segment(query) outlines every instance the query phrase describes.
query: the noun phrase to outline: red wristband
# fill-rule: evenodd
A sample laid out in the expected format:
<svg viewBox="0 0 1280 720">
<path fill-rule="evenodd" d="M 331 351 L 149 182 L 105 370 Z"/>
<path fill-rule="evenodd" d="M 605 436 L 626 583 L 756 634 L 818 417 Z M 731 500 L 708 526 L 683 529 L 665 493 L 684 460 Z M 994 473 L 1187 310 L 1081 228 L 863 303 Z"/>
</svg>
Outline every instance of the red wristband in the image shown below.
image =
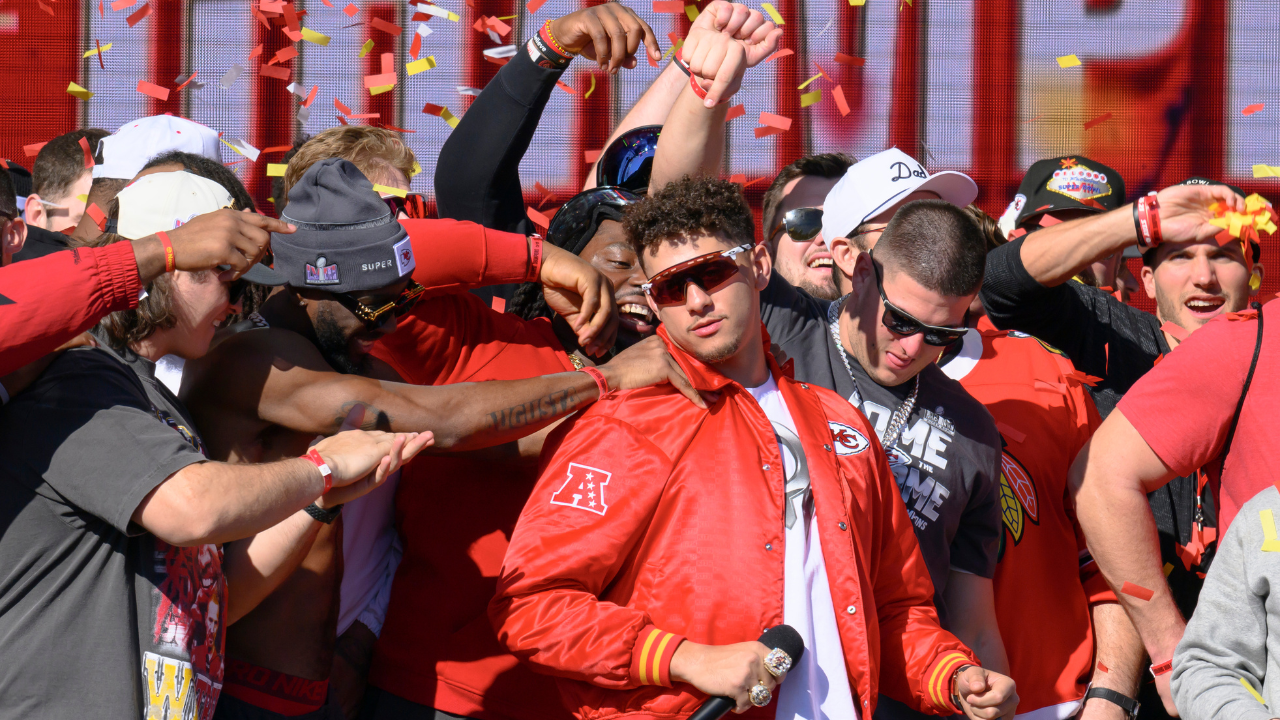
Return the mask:
<svg viewBox="0 0 1280 720">
<path fill-rule="evenodd" d="M 538 36 L 549 46 L 551 50 L 567 60 L 572 60 L 574 54 L 564 48 L 559 43 L 550 32 L 550 27 L 552 20 L 548 19 L 542 26 L 539 31 Z"/>
<path fill-rule="evenodd" d="M 324 485 L 322 495 L 328 492 L 332 489 L 333 483 L 333 476 L 330 468 L 315 448 L 311 448 L 302 458 L 313 462 L 322 474 Z"/>
<path fill-rule="evenodd" d="M 1159 212 L 1159 203 L 1154 193 L 1138 198 L 1135 202 L 1135 222 L 1138 233 L 1138 244 L 1145 249 L 1150 249 L 1161 243 L 1163 239 L 1160 227 Z"/>
<path fill-rule="evenodd" d="M 162 243 L 164 248 L 165 262 L 165 273 L 172 273 L 175 269 L 175 259 L 173 247 L 170 239 L 165 231 L 159 231 L 155 233 Z"/>
<path fill-rule="evenodd" d="M 1153 677 L 1157 677 L 1171 672 L 1172 666 L 1172 658 L 1159 664 L 1154 664 L 1150 667 L 1150 671 Z"/>
<path fill-rule="evenodd" d="M 600 395 L 602 399 L 609 391 L 608 384 L 602 373 L 597 368 L 587 366 L 578 370 L 588 375 L 596 382 Z"/>
<path fill-rule="evenodd" d="M 690 72 L 689 75 L 690 85 L 697 98 L 705 100 L 709 91 L 701 87 L 697 80 L 697 77 Z M 730 98 L 726 98 L 717 103 L 717 105 L 722 105 L 729 102 Z"/>
<path fill-rule="evenodd" d="M 544 257 L 544 237 L 538 234 L 533 234 L 528 236 L 529 248 L 529 260 L 528 264 L 529 268 L 525 281 L 528 282 L 538 282 L 540 278 L 541 267 Z"/>
</svg>

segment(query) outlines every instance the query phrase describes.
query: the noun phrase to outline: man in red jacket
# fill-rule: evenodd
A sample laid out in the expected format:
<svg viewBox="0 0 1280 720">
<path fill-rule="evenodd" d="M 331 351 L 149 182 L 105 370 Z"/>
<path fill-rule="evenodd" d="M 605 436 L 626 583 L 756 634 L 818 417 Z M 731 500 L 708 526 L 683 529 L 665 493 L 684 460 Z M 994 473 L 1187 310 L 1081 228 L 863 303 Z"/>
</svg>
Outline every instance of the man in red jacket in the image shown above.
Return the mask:
<svg viewBox="0 0 1280 720">
<path fill-rule="evenodd" d="M 1012 679 L 980 668 L 967 648 L 938 625 L 929 577 L 885 457 L 864 417 L 834 393 L 789 379 L 772 358 L 760 320 L 758 294 L 769 278 L 769 253 L 753 243 L 752 215 L 737 186 L 721 180 L 684 178 L 642 201 L 627 214 L 626 231 L 651 280 L 645 287 L 648 303 L 664 324 L 658 332 L 695 387 L 719 397 L 706 411 L 662 387 L 611 393 L 583 414 L 567 422 L 547 440 L 542 473 L 513 535 L 490 614 L 502 642 L 537 671 L 557 676 L 566 702 L 579 718 L 688 716 L 709 696 L 727 696 L 753 718 L 869 718 L 880 690 L 924 712 L 994 718 L 1012 714 L 1017 702 Z M 752 639 L 782 622 L 797 629 L 807 649 L 788 673 L 766 662 L 770 650 Z M 893 238 L 885 243 L 884 263 L 894 263 Z"/>
</svg>

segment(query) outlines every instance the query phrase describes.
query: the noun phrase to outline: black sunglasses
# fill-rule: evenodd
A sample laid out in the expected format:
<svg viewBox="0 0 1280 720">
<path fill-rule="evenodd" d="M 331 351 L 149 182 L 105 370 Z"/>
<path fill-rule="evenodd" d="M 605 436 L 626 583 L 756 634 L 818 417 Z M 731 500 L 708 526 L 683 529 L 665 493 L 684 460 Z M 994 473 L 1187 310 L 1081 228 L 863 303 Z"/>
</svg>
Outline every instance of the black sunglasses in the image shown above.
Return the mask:
<svg viewBox="0 0 1280 720">
<path fill-rule="evenodd" d="M 404 212 L 409 219 L 428 219 L 428 214 L 426 197 L 419 193 L 407 193 L 405 197 L 390 195 L 382 199 L 392 211 L 393 217 L 398 217 L 400 212 Z"/>
<path fill-rule="evenodd" d="M 658 273 L 640 288 L 659 305 L 684 304 L 686 297 L 686 287 L 691 282 L 707 292 L 711 292 L 723 285 L 737 274 L 742 267 L 734 261 L 737 255 L 752 248 L 752 243 L 746 243 L 725 251 L 719 251 L 698 256 L 672 266 Z"/>
<path fill-rule="evenodd" d="M 892 304 L 884 293 L 881 267 L 872 254 L 868 253 L 872 263 L 878 290 L 884 309 L 882 320 L 883 325 L 896 335 L 907 336 L 923 333 L 923 342 L 928 345 L 938 347 L 950 345 L 963 337 L 968 331 L 968 327 L 957 327 L 937 326 L 926 324 Z M 967 325 L 968 313 L 966 309 L 965 319 Z"/>
<path fill-rule="evenodd" d="M 408 285 L 396 299 L 376 308 L 364 304 L 344 293 L 335 293 L 334 298 L 359 318 L 369 330 L 376 330 L 383 322 L 383 316 L 393 312 L 395 317 L 399 317 L 412 308 L 419 300 L 426 289 L 416 282 L 411 280 Z"/>
<path fill-rule="evenodd" d="M 822 224 L 823 210 L 819 208 L 796 208 L 786 213 L 783 218 L 772 230 L 769 235 L 771 241 L 780 230 L 784 230 L 791 239 L 798 242 L 806 242 L 811 240 L 821 232 Z"/>
</svg>

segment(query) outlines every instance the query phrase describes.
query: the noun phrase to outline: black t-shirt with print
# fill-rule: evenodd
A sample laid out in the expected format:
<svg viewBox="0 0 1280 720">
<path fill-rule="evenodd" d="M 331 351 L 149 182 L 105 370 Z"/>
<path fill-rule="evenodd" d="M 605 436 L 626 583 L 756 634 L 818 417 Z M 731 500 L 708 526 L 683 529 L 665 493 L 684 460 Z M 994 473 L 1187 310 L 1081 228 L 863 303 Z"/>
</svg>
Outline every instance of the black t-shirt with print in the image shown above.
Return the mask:
<svg viewBox="0 0 1280 720">
<path fill-rule="evenodd" d="M 933 364 L 919 373 L 920 387 L 916 404 L 894 447 L 885 449 L 935 587 L 935 604 L 944 627 L 949 624 L 943 597 L 950 569 L 990 578 L 994 576 L 1001 528 L 999 481 L 1001 441 L 990 412 Z M 772 341 L 794 365 L 795 379 L 829 388 L 847 399 L 853 395 L 854 384 L 829 331 L 827 313 L 830 302 L 815 298 L 792 286 L 775 271 L 768 287 L 761 294 L 761 314 Z M 880 387 L 866 373 L 851 355 L 850 364 L 863 399 L 861 410 L 882 437 L 891 415 L 913 390 L 914 380 L 895 387 Z"/>
<path fill-rule="evenodd" d="M 153 376 L 153 364 L 130 353 L 128 359 L 104 349 L 65 351 L 32 386 L 0 411 L 0 591 L 0 718 L 72 718 L 211 717 L 222 680 L 223 616 L 226 601 L 220 545 L 174 548 L 130 521 L 139 503 L 160 483 L 180 469 L 205 459 L 184 407 Z"/>
</svg>

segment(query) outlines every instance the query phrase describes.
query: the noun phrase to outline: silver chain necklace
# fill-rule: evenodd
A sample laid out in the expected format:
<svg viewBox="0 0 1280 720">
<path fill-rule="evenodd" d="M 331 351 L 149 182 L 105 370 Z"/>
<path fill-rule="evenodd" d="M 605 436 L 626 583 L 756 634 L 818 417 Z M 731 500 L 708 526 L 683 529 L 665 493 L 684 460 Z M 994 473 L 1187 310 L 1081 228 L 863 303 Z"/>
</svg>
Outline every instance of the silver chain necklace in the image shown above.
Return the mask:
<svg viewBox="0 0 1280 720">
<path fill-rule="evenodd" d="M 914 387 L 909 395 L 892 414 L 885 432 L 880 438 L 883 447 L 888 451 L 892 451 L 906 423 L 916 404 L 920 383 L 919 375 L 917 374 Z M 828 314 L 829 328 L 841 358 L 853 384 L 852 402 L 860 412 L 863 408 L 863 399 L 847 353 L 843 346 L 838 321 L 839 311 L 849 296 L 848 294 L 829 305 Z"/>
</svg>

